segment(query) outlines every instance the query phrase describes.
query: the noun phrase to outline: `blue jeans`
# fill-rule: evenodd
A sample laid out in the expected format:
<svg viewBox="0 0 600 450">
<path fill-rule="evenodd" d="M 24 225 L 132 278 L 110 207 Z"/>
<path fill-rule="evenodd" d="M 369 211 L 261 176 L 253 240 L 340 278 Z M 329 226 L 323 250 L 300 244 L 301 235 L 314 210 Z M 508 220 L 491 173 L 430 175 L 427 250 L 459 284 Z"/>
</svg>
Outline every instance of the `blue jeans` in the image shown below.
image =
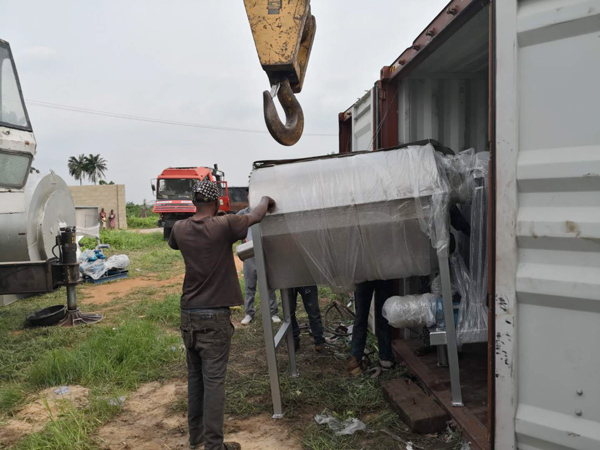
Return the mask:
<svg viewBox="0 0 600 450">
<path fill-rule="evenodd" d="M 288 289 L 290 301 L 291 319 L 293 335 L 295 341 L 300 340 L 300 329 L 296 318 L 297 298 L 297 294 L 301 295 L 305 309 L 308 315 L 310 328 L 312 333 L 315 345 L 323 344 L 325 340 L 323 333 L 323 328 L 319 304 L 318 289 L 316 285 L 305 287 Z"/>
<path fill-rule="evenodd" d="M 198 444 L 204 440 L 206 450 L 223 450 L 223 428 L 225 397 L 225 380 L 229 356 L 231 339 L 234 332 L 234 328 L 230 320 L 230 308 L 218 308 L 216 309 L 181 309 L 181 331 L 187 353 L 188 379 L 188 422 L 190 437 L 190 444 L 194 445 Z"/>
<path fill-rule="evenodd" d="M 394 361 L 391 343 L 391 329 L 387 321 L 382 314 L 383 305 L 387 299 L 393 295 L 393 281 L 387 280 L 379 280 L 377 281 L 369 281 L 361 283 L 357 286 L 355 293 L 355 317 L 352 336 L 351 349 L 351 355 L 355 357 L 359 361 L 363 358 L 366 343 L 368 328 L 368 320 L 373 292 L 375 292 L 375 315 L 376 335 L 378 340 L 379 350 L 379 359 L 386 361 Z"/>
</svg>

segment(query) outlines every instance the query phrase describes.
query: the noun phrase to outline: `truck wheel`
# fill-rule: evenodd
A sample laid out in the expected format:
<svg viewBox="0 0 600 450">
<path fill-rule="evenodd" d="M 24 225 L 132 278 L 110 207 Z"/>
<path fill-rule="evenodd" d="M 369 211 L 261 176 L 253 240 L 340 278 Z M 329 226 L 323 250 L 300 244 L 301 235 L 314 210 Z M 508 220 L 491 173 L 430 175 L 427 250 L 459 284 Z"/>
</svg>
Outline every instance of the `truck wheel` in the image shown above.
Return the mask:
<svg viewBox="0 0 600 450">
<path fill-rule="evenodd" d="M 164 240 L 168 240 L 169 239 L 171 234 L 172 228 L 164 227 L 163 230 L 163 234 Z"/>
</svg>

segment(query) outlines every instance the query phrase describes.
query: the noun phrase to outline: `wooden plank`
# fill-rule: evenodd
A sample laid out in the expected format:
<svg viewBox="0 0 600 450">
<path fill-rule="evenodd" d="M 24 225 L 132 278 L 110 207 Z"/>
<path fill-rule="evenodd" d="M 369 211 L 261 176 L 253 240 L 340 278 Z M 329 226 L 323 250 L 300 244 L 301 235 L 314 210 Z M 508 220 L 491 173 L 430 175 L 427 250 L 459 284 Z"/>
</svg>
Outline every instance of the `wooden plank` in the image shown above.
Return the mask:
<svg viewBox="0 0 600 450">
<path fill-rule="evenodd" d="M 447 413 L 429 396 L 424 393 L 419 386 L 409 380 L 401 379 L 396 379 L 382 383 L 382 387 L 384 396 L 392 408 L 413 432 L 425 434 L 443 432 L 446 428 L 446 424 L 450 419 Z"/>
<path fill-rule="evenodd" d="M 453 407 L 452 404 L 448 381 L 440 378 L 437 374 L 432 373 L 428 367 L 417 357 L 409 346 L 408 341 L 396 339 L 393 342 L 393 348 L 395 353 L 400 359 L 405 361 L 407 365 L 411 370 L 423 383 L 427 391 L 438 399 L 441 405 L 450 415 L 462 431 L 463 435 L 470 443 L 473 450 L 489 450 L 490 446 L 486 427 L 478 419 L 468 407 Z"/>
</svg>

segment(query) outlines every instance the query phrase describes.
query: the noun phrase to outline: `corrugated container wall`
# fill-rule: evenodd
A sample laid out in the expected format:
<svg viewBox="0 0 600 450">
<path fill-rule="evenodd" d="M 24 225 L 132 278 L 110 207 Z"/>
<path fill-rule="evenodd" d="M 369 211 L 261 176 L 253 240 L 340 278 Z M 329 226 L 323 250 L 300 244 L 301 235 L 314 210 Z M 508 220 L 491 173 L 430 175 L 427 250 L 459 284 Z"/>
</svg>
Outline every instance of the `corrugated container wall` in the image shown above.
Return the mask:
<svg viewBox="0 0 600 450">
<path fill-rule="evenodd" d="M 497 335 L 496 386 L 496 449 L 600 449 L 600 130 L 598 109 L 600 102 L 600 0 L 502 0 L 496 2 L 497 45 L 496 70 L 497 223 L 496 228 L 496 331 Z"/>
<path fill-rule="evenodd" d="M 411 72 L 409 76 L 400 80 L 398 86 L 398 143 L 405 143 L 428 139 L 434 139 L 457 151 L 473 147 L 477 151 L 488 151 L 488 97 L 489 23 L 487 6 L 462 27 L 430 56 Z M 382 111 L 382 117 L 386 117 L 387 111 Z"/>
</svg>

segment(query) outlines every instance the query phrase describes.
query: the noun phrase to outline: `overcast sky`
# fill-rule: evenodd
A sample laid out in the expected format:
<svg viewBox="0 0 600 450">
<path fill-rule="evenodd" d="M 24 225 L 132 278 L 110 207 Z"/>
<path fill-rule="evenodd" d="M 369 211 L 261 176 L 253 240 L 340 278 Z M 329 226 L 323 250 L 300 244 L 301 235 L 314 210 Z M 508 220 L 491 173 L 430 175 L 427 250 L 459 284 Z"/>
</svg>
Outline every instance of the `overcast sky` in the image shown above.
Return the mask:
<svg viewBox="0 0 600 450">
<path fill-rule="evenodd" d="M 242 0 L 78 0 L 3 0 L 0 38 L 11 43 L 25 98 L 31 100 L 173 121 L 266 131 L 262 111 L 262 91 L 269 88 L 267 77 L 260 67 Z M 281 147 L 266 133 L 244 133 L 139 122 L 44 108 L 29 103 L 28 109 L 39 146 L 34 166 L 43 171 L 54 170 L 70 184 L 77 184 L 68 174 L 67 161 L 71 155 L 98 153 L 108 161 L 107 180 L 126 185 L 127 200 L 137 202 L 153 198 L 149 182 L 168 166 L 191 166 L 219 164 L 231 185 L 246 185 L 253 160 L 284 159 L 337 152 L 338 113 L 352 105 L 378 78 L 381 67 L 388 65 L 404 50 L 446 4 L 447 0 L 312 0 L 312 10 L 317 20 L 317 32 L 302 93 L 298 97 L 305 115 L 305 136 L 294 147 Z M 315 137 L 306 133 L 325 133 L 333 136 Z"/>
</svg>

